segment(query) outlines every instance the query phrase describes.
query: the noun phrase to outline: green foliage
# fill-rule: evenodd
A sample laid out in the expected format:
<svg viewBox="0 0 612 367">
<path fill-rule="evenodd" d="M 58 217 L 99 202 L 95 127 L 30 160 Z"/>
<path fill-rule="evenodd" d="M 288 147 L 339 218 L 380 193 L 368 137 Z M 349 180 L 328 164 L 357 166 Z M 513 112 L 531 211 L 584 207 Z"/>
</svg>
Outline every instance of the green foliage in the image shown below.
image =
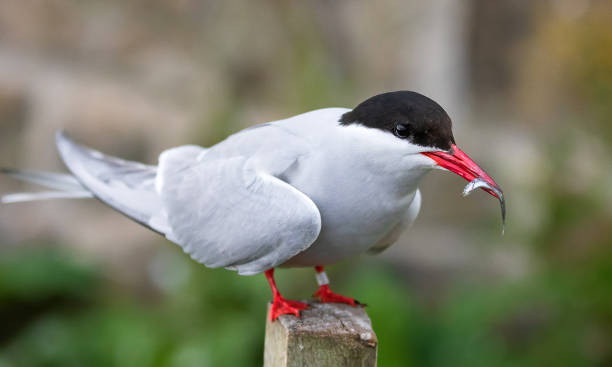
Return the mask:
<svg viewBox="0 0 612 367">
<path fill-rule="evenodd" d="M 160 275 L 171 278 L 167 271 L 180 271 L 185 277 L 171 286 L 161 286 L 158 296 L 136 296 L 111 284 L 93 267 L 82 264 L 60 252 L 45 249 L 4 255 L 0 264 L 2 305 L 0 312 L 1 320 L 12 320 L 3 329 L 0 341 L 0 365 L 45 366 L 258 366 L 262 362 L 265 306 L 269 293 L 264 277 L 241 277 L 223 270 L 208 270 L 190 260 L 176 249 L 165 250 L 162 255 L 169 267 Z M 580 366 L 603 365 L 611 360 L 609 343 L 612 338 L 612 293 L 608 292 L 612 279 L 612 251 L 607 251 L 597 258 L 574 265 L 572 272 L 556 266 L 521 281 L 489 285 L 456 285 L 451 293 L 435 305 L 414 297 L 395 271 L 374 262 L 353 268 L 330 269 L 337 290 L 354 296 L 369 305 L 368 310 L 380 341 L 379 362 L 381 366 L 536 366 L 549 365 Z M 314 281 L 306 271 L 286 272 L 280 270 L 281 288 L 291 288 L 294 293 L 309 294 L 314 288 Z M 18 310 L 29 312 L 28 317 L 19 319 Z"/>
</svg>

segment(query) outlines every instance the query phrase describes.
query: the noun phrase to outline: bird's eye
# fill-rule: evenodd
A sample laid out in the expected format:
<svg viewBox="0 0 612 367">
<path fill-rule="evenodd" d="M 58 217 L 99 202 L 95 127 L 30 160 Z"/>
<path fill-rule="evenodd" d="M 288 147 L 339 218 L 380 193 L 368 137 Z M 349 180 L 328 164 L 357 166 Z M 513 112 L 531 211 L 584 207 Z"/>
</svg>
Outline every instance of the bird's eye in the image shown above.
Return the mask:
<svg viewBox="0 0 612 367">
<path fill-rule="evenodd" d="M 410 130 L 408 126 L 403 124 L 398 124 L 397 126 L 396 124 L 394 131 L 395 135 L 401 138 L 407 138 L 410 134 Z"/>
</svg>

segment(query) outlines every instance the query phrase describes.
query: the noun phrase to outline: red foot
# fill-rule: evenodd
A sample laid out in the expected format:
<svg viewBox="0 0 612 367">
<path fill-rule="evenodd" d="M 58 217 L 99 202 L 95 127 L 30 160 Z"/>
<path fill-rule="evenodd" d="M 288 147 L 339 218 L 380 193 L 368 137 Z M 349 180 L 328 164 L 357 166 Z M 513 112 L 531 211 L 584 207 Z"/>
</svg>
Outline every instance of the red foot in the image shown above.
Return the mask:
<svg viewBox="0 0 612 367">
<path fill-rule="evenodd" d="M 300 316 L 300 311 L 308 308 L 308 304 L 296 301 L 284 299 L 280 294 L 279 296 L 274 298 L 270 311 L 269 316 L 271 321 L 275 321 L 280 315 L 288 314 L 292 314 L 299 318 Z"/>
<path fill-rule="evenodd" d="M 320 286 L 318 290 L 313 296 L 320 298 L 321 302 L 326 303 L 343 303 L 348 304 L 352 306 L 356 306 L 361 304 L 359 302 L 352 298 L 342 296 L 331 291 L 328 284 Z"/>
</svg>

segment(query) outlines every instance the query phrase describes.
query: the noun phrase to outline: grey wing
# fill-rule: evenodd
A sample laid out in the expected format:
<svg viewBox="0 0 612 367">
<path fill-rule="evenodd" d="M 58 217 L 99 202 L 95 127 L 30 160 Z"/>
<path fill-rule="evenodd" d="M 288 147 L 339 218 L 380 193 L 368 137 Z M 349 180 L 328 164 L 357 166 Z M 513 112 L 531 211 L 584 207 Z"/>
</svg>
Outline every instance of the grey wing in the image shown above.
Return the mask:
<svg viewBox="0 0 612 367">
<path fill-rule="evenodd" d="M 170 230 L 167 237 L 181 246 L 193 259 L 210 267 L 226 267 L 245 275 L 256 274 L 281 264 L 310 246 L 318 237 L 321 227 L 321 217 L 318 209 L 312 200 L 292 186 L 271 175 L 257 169 L 251 160 L 241 156 L 224 159 L 205 160 L 194 166 L 181 170 L 180 175 L 170 169 L 160 171 L 161 184 L 158 189 L 162 198 Z M 162 160 L 160 167 L 165 167 Z"/>
<path fill-rule="evenodd" d="M 129 161 L 105 155 L 100 152 L 87 148 L 76 143 L 67 137 L 60 130 L 56 137 L 56 144 L 59 152 L 66 165 L 76 178 L 80 184 L 103 202 L 134 220 L 158 232 L 163 232 L 149 224 L 150 218 L 162 210 L 162 203 L 155 190 L 155 180 L 157 172 L 157 167 Z"/>
</svg>

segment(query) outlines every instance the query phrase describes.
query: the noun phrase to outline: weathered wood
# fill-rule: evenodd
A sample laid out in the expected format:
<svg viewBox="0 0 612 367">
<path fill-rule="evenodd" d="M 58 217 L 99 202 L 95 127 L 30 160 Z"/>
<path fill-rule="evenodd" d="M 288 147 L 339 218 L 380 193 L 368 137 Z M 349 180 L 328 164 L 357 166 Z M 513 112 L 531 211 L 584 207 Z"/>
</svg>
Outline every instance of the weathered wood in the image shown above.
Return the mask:
<svg viewBox="0 0 612 367">
<path fill-rule="evenodd" d="M 353 307 L 343 304 L 309 302 L 310 308 L 303 311 L 301 319 L 287 315 L 280 316 L 277 321 L 271 322 L 267 316 L 264 358 L 264 367 L 329 366 L 360 366 L 367 367 L 376 366 L 378 340 L 372 328 L 371 322 L 363 307 Z"/>
</svg>

